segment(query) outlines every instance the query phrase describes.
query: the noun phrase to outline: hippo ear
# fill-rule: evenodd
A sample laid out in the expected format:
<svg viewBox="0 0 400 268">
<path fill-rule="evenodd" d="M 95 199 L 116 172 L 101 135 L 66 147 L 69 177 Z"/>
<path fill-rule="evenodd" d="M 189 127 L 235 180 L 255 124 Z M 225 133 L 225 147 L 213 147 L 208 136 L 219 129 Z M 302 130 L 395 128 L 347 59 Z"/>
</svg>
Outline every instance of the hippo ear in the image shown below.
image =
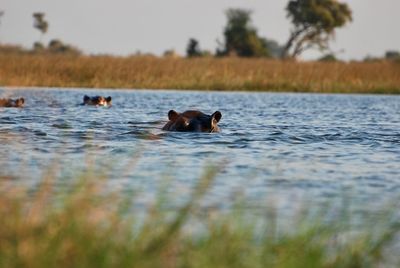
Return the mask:
<svg viewBox="0 0 400 268">
<path fill-rule="evenodd" d="M 176 120 L 178 118 L 179 114 L 180 113 L 175 112 L 177 111 L 171 110 L 168 112 L 168 119 L 172 121 Z"/>
<path fill-rule="evenodd" d="M 23 105 L 25 101 L 24 98 L 21 97 L 20 100 Z"/>
<path fill-rule="evenodd" d="M 213 120 L 214 119 L 217 121 L 215 122 L 219 122 L 222 116 L 221 112 L 219 111 L 214 112 L 211 116 Z"/>
<path fill-rule="evenodd" d="M 83 101 L 86 102 L 90 100 L 90 97 L 86 95 L 83 97 Z"/>
<path fill-rule="evenodd" d="M 106 102 L 111 102 L 112 98 L 111 96 L 110 96 L 106 98 Z"/>
</svg>

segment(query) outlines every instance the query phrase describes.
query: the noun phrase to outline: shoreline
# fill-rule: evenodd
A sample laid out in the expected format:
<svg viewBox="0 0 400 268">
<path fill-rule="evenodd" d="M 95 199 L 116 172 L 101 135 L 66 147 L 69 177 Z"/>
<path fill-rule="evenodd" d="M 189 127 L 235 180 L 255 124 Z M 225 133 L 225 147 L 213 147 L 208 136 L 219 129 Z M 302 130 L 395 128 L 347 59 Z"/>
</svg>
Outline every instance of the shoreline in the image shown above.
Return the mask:
<svg viewBox="0 0 400 268">
<path fill-rule="evenodd" d="M 0 85 L 0 90 L 11 91 L 28 90 L 28 91 L 32 90 L 33 91 L 37 90 L 41 91 L 45 90 L 54 91 L 58 90 L 71 91 L 81 91 L 79 90 L 88 91 L 118 91 L 122 92 L 127 91 L 150 92 L 159 92 L 192 93 L 218 93 L 241 94 L 284 94 L 307 95 L 339 95 L 362 96 L 399 96 L 400 92 L 398 93 L 367 93 L 335 92 L 304 92 L 296 91 L 298 92 L 284 91 L 262 91 L 232 90 L 213 90 L 191 89 L 163 89 L 141 88 L 108 88 L 78 87 L 64 87 L 32 86 L 4 86 Z"/>
</svg>

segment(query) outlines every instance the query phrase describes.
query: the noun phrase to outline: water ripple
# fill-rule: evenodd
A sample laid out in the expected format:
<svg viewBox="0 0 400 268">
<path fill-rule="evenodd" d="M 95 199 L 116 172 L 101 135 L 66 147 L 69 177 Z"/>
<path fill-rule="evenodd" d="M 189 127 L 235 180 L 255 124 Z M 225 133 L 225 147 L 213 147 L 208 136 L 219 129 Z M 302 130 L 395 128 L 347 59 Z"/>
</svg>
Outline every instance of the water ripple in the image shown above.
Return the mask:
<svg viewBox="0 0 400 268">
<path fill-rule="evenodd" d="M 0 163 L 5 176 L 14 177 L 16 171 L 15 167 L 22 164 L 35 170 L 44 167 L 54 159 L 56 154 L 71 165 L 81 166 L 88 154 L 114 160 L 109 162 L 116 170 L 124 169 L 123 165 L 135 154 L 140 154 L 134 171 L 123 176 L 115 175 L 116 182 L 136 184 L 146 189 L 157 189 L 157 178 L 164 178 L 169 171 L 178 178 L 177 189 L 189 189 L 202 174 L 205 166 L 225 161 L 227 166 L 217 177 L 215 194 L 208 199 L 223 203 L 233 190 L 240 189 L 253 197 L 256 202 L 262 202 L 263 198 L 278 192 L 284 197 L 300 194 L 322 200 L 340 195 L 341 188 L 352 187 L 362 201 L 370 196 L 399 194 L 400 146 L 400 96 L 380 96 L 250 93 L 214 93 L 161 91 L 83 90 L 39 89 L 35 90 L 18 90 L 6 92 L 11 97 L 23 96 L 26 100 L 26 107 L 22 109 L 0 109 Z M 185 133 L 165 132 L 161 130 L 170 109 L 181 111 L 188 109 L 199 109 L 209 114 L 217 110 L 222 111 L 221 133 Z M 84 94 L 91 95 L 109 95 L 113 97 L 113 106 L 109 108 L 80 106 Z M 31 172 L 40 176 L 41 172 Z"/>
</svg>

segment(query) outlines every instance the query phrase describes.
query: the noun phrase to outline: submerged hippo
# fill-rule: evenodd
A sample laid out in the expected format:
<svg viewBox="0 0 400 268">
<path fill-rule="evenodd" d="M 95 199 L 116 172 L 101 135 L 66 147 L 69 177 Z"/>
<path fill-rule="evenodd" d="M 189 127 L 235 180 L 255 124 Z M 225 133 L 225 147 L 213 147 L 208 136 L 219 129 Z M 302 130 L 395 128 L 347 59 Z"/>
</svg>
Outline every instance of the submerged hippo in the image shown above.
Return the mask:
<svg viewBox="0 0 400 268">
<path fill-rule="evenodd" d="M 108 98 L 101 96 L 96 96 L 90 97 L 86 95 L 85 95 L 83 99 L 83 101 L 82 105 L 86 105 L 103 106 L 111 106 L 111 100 L 112 100 L 111 96 L 107 97 Z"/>
<path fill-rule="evenodd" d="M 22 97 L 18 99 L 4 98 L 6 99 L 0 99 L 0 107 L 23 107 L 25 101 Z"/>
<path fill-rule="evenodd" d="M 173 110 L 169 110 L 168 115 L 169 120 L 166 124 L 162 129 L 163 130 L 171 131 L 192 132 L 208 132 L 210 133 L 215 132 L 219 132 L 219 128 L 217 124 L 220 120 L 222 116 L 221 112 L 217 111 L 211 115 L 207 115 L 199 111 L 193 110 L 189 110 L 182 113 L 179 113 Z"/>
</svg>

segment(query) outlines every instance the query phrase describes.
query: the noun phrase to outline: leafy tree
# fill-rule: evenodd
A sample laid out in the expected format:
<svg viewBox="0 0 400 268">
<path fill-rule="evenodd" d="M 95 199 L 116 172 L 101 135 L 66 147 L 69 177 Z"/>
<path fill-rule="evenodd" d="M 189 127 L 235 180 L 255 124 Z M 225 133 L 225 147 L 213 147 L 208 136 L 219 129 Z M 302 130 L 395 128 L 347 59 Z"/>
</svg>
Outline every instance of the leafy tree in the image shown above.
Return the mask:
<svg viewBox="0 0 400 268">
<path fill-rule="evenodd" d="M 232 54 L 243 57 L 258 57 L 269 56 L 269 52 L 267 47 L 267 43 L 265 39 L 258 36 L 257 31 L 251 24 L 251 11 L 247 10 L 239 9 L 228 9 L 226 12 L 228 22 L 224 30 L 224 34 L 225 42 L 222 49 L 217 49 L 217 55 L 221 55 L 223 56 Z"/>
<path fill-rule="evenodd" d="M 203 53 L 201 51 L 199 46 L 199 42 L 195 39 L 194 38 L 190 38 L 187 46 L 186 53 L 187 53 L 187 57 L 198 57 L 202 56 Z"/>
<path fill-rule="evenodd" d="M 337 0 L 290 0 L 286 8 L 287 14 L 293 24 L 293 28 L 289 38 L 284 48 L 282 55 L 283 58 L 296 58 L 304 51 L 315 46 L 322 50 L 328 49 L 328 41 L 335 35 L 335 28 L 342 27 L 348 22 L 352 20 L 352 12 L 347 4 L 338 2 Z"/>
<path fill-rule="evenodd" d="M 41 40 L 43 36 L 47 31 L 49 26 L 47 20 L 46 22 L 44 18 L 45 14 L 44 13 L 36 12 L 38 13 L 33 13 L 34 23 L 34 27 L 38 29 L 41 33 Z"/>
</svg>

